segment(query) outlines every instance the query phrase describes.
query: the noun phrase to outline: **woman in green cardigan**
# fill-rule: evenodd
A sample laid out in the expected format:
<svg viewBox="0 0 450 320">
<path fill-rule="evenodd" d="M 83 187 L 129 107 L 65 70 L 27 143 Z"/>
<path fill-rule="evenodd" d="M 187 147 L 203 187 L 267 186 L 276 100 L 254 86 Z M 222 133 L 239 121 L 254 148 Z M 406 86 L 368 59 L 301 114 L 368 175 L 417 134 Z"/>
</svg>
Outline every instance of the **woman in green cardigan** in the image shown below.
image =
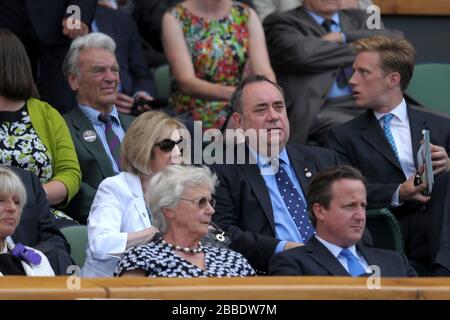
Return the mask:
<svg viewBox="0 0 450 320">
<path fill-rule="evenodd" d="M 38 176 L 46 192 L 49 203 L 53 206 L 63 207 L 67 205 L 79 189 L 81 181 L 81 173 L 75 149 L 68 129 L 64 120 L 57 110 L 46 103 L 35 98 L 38 94 L 32 76 L 30 64 L 25 50 L 19 39 L 8 30 L 0 29 L 0 162 L 9 165 L 19 167 L 32 172 Z M 58 210 L 52 209 L 57 217 L 67 217 Z M 72 224 L 67 221 L 58 221 L 59 225 Z"/>
</svg>

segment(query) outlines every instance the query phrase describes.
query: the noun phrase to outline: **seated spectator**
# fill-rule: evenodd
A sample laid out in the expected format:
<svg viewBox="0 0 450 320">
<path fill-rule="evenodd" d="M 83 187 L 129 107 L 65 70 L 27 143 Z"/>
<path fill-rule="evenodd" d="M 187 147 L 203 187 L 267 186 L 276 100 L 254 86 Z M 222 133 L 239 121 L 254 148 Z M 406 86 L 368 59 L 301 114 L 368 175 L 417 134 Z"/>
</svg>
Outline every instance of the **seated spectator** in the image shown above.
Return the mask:
<svg viewBox="0 0 450 320">
<path fill-rule="evenodd" d="M 92 205 L 88 220 L 88 241 L 86 261 L 82 271 L 82 277 L 99 277 L 112 276 L 116 265 L 122 253 L 128 248 L 150 242 L 157 230 L 152 224 L 149 211 L 144 200 L 148 179 L 168 165 L 181 163 L 182 159 L 179 145 L 182 140 L 181 129 L 185 129 L 181 123 L 161 112 L 149 111 L 138 117 L 132 124 L 126 134 L 121 147 L 121 166 L 123 171 L 116 176 L 107 178 L 100 184 Z"/>
<path fill-rule="evenodd" d="M 232 111 L 227 105 L 235 88 L 246 73 L 262 74 L 273 80 L 275 79 L 268 57 L 264 33 L 260 22 L 255 12 L 248 5 L 228 0 L 207 1 L 203 0 L 187 0 L 177 5 L 164 14 L 162 25 L 162 39 L 165 52 L 175 79 L 172 87 L 171 100 L 172 105 L 178 113 L 190 115 L 194 120 L 202 121 L 203 129 L 212 128 L 223 128 Z"/>
<path fill-rule="evenodd" d="M 11 237 L 14 243 L 19 243 L 40 250 L 48 259 L 52 268 L 56 275 L 65 275 L 69 266 L 74 264 L 70 256 L 70 246 L 62 234 L 57 227 L 55 215 L 51 214 L 48 202 L 43 188 L 37 177 L 33 174 L 20 168 L 12 167 L 4 167 L 11 170 L 20 177 L 22 182 L 25 187 L 27 195 L 27 200 L 22 212 L 20 221 L 14 233 Z"/>
<path fill-rule="evenodd" d="M 9 237 L 13 235 L 20 220 L 22 210 L 26 202 L 27 194 L 24 186 L 17 175 L 5 167 L 1 166 L 0 169 L 0 261 L 0 276 L 9 275 L 46 276 L 54 276 L 54 273 L 46 256 L 41 252 L 19 243 L 11 244 Z"/>
<path fill-rule="evenodd" d="M 52 209 L 57 218 L 60 227 L 74 223 L 70 218 L 55 207 L 62 208 L 66 206 L 78 191 L 81 181 L 81 174 L 74 146 L 67 125 L 58 111 L 45 102 L 38 100 L 38 94 L 33 81 L 30 64 L 23 45 L 15 35 L 6 30 L 0 30 L 0 103 L 0 163 L 22 168 L 37 175 L 43 186 Z"/>
<path fill-rule="evenodd" d="M 270 13 L 275 11 L 280 12 L 288 11 L 297 7 L 303 3 L 303 0 L 253 0 L 254 7 L 259 16 L 262 22 Z M 372 4 L 372 0 L 340 0 L 339 5 L 340 9 L 361 9 L 365 10 L 368 6 Z"/>
<path fill-rule="evenodd" d="M 75 147 L 82 172 L 82 182 L 80 190 L 70 205 L 67 213 L 82 224 L 86 224 L 91 205 L 100 182 L 106 178 L 116 175 L 121 171 L 118 164 L 119 158 L 120 143 L 134 118 L 130 116 L 119 113 L 115 103 L 118 99 L 119 69 L 115 55 L 115 43 L 110 37 L 101 33 L 91 33 L 73 41 L 64 62 L 64 72 L 71 87 L 76 93 L 78 106 L 65 116 Z M 119 139 L 119 143 L 110 144 L 115 139 Z"/>
<path fill-rule="evenodd" d="M 91 32 L 101 32 L 108 35 L 115 41 L 116 45 L 115 53 L 120 69 L 120 80 L 119 91 L 115 105 L 121 113 L 131 114 L 134 102 L 139 99 L 152 100 L 155 93 L 151 71 L 147 66 L 143 52 L 140 37 L 136 26 L 130 14 L 121 10 L 116 10 L 106 6 L 99 1 L 94 20 L 91 25 Z M 140 106 L 140 111 L 149 110 L 149 105 Z"/>
<path fill-rule="evenodd" d="M 358 170 L 351 167 L 342 165 L 329 168 L 316 175 L 309 185 L 307 194 L 309 214 L 317 232 L 303 247 L 299 247 L 274 255 L 270 262 L 269 270 L 272 275 L 350 276 L 354 277 L 366 274 L 369 266 L 376 266 L 379 270 L 381 277 L 397 277 L 416 276 L 415 272 L 404 255 L 394 251 L 365 247 L 361 240 L 365 228 L 366 218 L 366 183 L 364 178 Z"/>
<path fill-rule="evenodd" d="M 153 225 L 161 231 L 153 242 L 132 248 L 124 254 L 117 267 L 115 274 L 125 276 L 170 277 L 224 277 L 253 275 L 256 273 L 243 256 L 229 249 L 206 245 L 202 245 L 201 239 L 207 235 L 209 223 L 214 212 L 214 206 L 215 202 L 212 195 L 218 178 L 206 167 L 182 166 L 169 166 L 151 179 L 146 192 L 146 196 L 152 213 Z"/>
<path fill-rule="evenodd" d="M 355 71 L 350 81 L 356 104 L 364 111 L 362 115 L 331 130 L 326 145 L 337 152 L 342 162 L 353 166 L 362 172 L 369 182 L 368 195 L 368 204 L 370 208 L 378 208 L 389 207 L 399 222 L 405 246 L 405 253 L 412 263 L 426 269 L 431 269 L 434 276 L 450 276 L 450 178 L 450 119 L 416 107 L 406 101 L 404 93 L 412 77 L 415 63 L 415 49 L 409 41 L 377 36 L 359 40 L 353 44 L 353 49 L 357 52 L 353 67 Z M 430 131 L 432 166 L 435 181 L 431 195 L 424 192 L 429 187 L 425 181 L 417 183 L 415 175 L 423 170 L 416 160 L 425 128 Z"/>
<path fill-rule="evenodd" d="M 346 122 L 363 112 L 356 106 L 352 97 L 348 81 L 352 71 L 351 66 L 354 59 L 354 54 L 349 45 L 356 40 L 378 34 L 394 36 L 394 32 L 384 29 L 367 29 L 367 23 L 368 15 L 364 11 L 357 9 L 339 9 L 339 0 L 304 0 L 302 6 L 286 12 L 277 12 L 270 15 L 264 20 L 264 29 L 266 33 L 270 57 L 279 82 L 285 91 L 289 120 L 293 130 L 291 140 L 295 143 L 304 143 L 308 141 L 314 144 L 322 145 L 326 134 L 331 127 Z"/>
<path fill-rule="evenodd" d="M 65 55 L 70 45 L 71 39 L 88 33 L 90 24 L 94 16 L 96 5 L 96 0 L 43 0 L 39 1 L 21 0 L 0 0 L 0 28 L 4 28 L 9 30 L 19 37 L 25 48 L 31 63 L 32 70 L 42 99 L 52 105 L 62 114 L 70 111 L 73 107 L 73 94 L 64 80 L 61 67 Z M 74 13 L 74 7 L 78 7 L 78 17 Z M 68 14 L 73 14 L 69 19 Z"/>
<path fill-rule="evenodd" d="M 304 195 L 312 176 L 324 169 L 338 163 L 338 157 L 335 152 L 322 148 L 288 143 L 290 131 L 282 89 L 275 83 L 262 76 L 257 75 L 246 78 L 238 87 L 230 101 L 234 111 L 233 116 L 238 127 L 248 134 L 257 133 L 258 139 L 250 139 L 244 144 L 230 147 L 224 160 L 231 154 L 233 163 L 215 164 L 214 169 L 220 180 L 217 190 L 217 208 L 212 220 L 229 235 L 232 248 L 244 255 L 255 269 L 261 272 L 267 272 L 270 258 L 275 253 L 303 244 L 315 233 L 306 213 L 306 203 Z M 286 194 L 287 190 L 292 191 Z"/>
</svg>

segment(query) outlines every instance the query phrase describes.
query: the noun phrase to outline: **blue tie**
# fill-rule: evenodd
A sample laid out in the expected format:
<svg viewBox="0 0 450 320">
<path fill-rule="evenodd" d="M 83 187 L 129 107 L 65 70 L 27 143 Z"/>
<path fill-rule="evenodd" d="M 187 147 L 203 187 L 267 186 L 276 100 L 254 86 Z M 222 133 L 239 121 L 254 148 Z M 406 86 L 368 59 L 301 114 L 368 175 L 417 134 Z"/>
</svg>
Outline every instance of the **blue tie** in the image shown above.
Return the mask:
<svg viewBox="0 0 450 320">
<path fill-rule="evenodd" d="M 296 188 L 286 172 L 281 165 L 281 158 L 280 161 L 280 166 L 278 171 L 275 176 L 278 188 L 284 202 L 286 206 L 302 237 L 304 243 L 315 233 L 312 225 L 309 219 L 308 215 L 307 208 L 300 194 Z"/>
<path fill-rule="evenodd" d="M 394 115 L 390 113 L 388 114 L 387 114 L 382 117 L 383 121 L 383 127 L 384 133 L 387 139 L 397 158 L 398 159 L 400 159 L 398 153 L 395 142 L 394 138 L 390 129 L 390 123 Z"/>
<path fill-rule="evenodd" d="M 346 248 L 341 251 L 340 256 L 345 257 L 347 261 L 348 271 L 352 277 L 356 277 L 361 275 L 365 273 L 365 271 L 362 266 L 358 260 L 352 253 L 349 249 Z"/>
</svg>

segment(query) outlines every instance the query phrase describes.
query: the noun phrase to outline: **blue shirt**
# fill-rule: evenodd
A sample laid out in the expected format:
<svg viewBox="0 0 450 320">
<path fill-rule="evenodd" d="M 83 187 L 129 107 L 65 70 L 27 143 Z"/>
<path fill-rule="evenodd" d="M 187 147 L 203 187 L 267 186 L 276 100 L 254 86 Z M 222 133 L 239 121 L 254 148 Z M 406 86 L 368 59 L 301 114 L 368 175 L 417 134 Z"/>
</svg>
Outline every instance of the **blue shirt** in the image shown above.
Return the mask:
<svg viewBox="0 0 450 320">
<path fill-rule="evenodd" d="M 351 94 L 351 89 L 347 84 L 347 86 L 343 88 L 339 88 L 337 84 L 337 81 L 335 81 L 332 86 L 328 94 L 328 98 L 335 98 L 343 96 L 346 96 Z M 331 19 L 333 23 L 331 25 L 331 31 L 334 32 L 341 32 L 344 38 L 343 41 L 346 42 L 346 38 L 344 33 L 342 33 L 340 25 L 340 21 L 339 14 L 335 13 L 332 17 Z M 322 24 L 325 20 L 324 18 L 311 11 L 307 11 L 314 20 L 320 25 L 322 25 Z"/>
<path fill-rule="evenodd" d="M 94 128 L 95 131 L 103 146 L 105 151 L 109 158 L 113 169 L 116 174 L 120 172 L 118 168 L 117 164 L 112 155 L 109 147 L 107 141 L 105 133 L 105 124 L 98 119 L 100 112 L 97 110 L 92 108 L 85 105 L 79 105 L 80 109 L 87 118 Z M 126 131 L 122 128 L 116 107 L 113 105 L 111 112 L 109 114 L 112 118 L 112 128 L 114 132 L 121 142 L 122 142 Z"/>
<path fill-rule="evenodd" d="M 271 201 L 273 214 L 274 218 L 276 238 L 280 240 L 276 248 L 275 253 L 281 252 L 288 241 L 303 243 L 302 237 L 283 200 L 279 191 L 275 176 L 275 171 L 271 174 L 267 173 L 270 170 L 263 170 L 270 167 L 270 158 L 258 154 L 250 147 L 248 148 L 257 162 L 258 167 L 266 173 L 261 175 L 265 182 Z M 301 186 L 297 178 L 294 170 L 290 162 L 286 149 L 284 148 L 278 156 L 280 160 L 280 163 L 298 191 L 306 205 L 306 201 Z"/>
</svg>

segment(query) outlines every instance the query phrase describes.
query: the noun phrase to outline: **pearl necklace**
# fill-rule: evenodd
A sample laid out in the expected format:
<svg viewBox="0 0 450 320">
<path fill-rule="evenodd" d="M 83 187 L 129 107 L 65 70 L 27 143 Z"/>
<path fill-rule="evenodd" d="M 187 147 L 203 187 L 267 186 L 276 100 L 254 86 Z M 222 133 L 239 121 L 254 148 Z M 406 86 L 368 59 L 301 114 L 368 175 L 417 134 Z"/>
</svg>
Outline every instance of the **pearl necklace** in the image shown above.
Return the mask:
<svg viewBox="0 0 450 320">
<path fill-rule="evenodd" d="M 187 254 L 195 254 L 203 252 L 203 247 L 200 241 L 198 244 L 198 247 L 196 248 L 192 248 L 182 247 L 177 245 L 173 245 L 169 243 L 167 243 L 163 238 L 161 241 L 163 244 L 168 246 L 169 248 L 174 250 L 183 252 Z"/>
</svg>

